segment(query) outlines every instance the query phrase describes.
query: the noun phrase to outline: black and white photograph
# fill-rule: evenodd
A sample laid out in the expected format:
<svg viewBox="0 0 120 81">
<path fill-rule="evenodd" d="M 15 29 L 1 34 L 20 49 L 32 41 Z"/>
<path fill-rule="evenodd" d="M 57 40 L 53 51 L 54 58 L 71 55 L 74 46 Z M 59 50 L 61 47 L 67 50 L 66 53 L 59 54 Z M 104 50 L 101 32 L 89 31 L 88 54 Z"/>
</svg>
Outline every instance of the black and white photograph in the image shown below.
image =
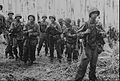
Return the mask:
<svg viewBox="0 0 120 81">
<path fill-rule="evenodd" d="M 119 81 L 119 41 L 119 0 L 0 0 L 0 81 Z"/>
</svg>

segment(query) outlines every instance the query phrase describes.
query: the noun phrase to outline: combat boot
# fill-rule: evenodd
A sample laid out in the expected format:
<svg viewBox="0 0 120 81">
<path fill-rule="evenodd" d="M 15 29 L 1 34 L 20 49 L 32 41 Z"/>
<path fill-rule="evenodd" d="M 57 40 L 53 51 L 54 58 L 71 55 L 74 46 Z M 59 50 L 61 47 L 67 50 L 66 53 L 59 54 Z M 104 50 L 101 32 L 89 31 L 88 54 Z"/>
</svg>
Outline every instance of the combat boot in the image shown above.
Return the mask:
<svg viewBox="0 0 120 81">
<path fill-rule="evenodd" d="M 29 60 L 28 65 L 29 66 L 31 66 L 33 63 L 33 61 Z"/>
<path fill-rule="evenodd" d="M 89 75 L 89 81 L 98 81 L 97 77 L 95 75 L 91 77 Z"/>
</svg>

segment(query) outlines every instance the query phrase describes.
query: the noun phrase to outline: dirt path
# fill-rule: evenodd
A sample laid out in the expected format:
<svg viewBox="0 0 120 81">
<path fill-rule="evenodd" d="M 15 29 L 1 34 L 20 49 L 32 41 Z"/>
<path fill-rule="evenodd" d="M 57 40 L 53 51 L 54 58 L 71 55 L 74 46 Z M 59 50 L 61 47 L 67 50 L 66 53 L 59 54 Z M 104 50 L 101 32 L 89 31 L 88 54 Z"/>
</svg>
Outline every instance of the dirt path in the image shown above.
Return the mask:
<svg viewBox="0 0 120 81">
<path fill-rule="evenodd" d="M 3 80 L 7 78 L 7 79 L 11 79 L 9 78 L 13 79 L 9 81 L 69 81 L 67 80 L 72 81 L 74 79 L 77 69 L 79 65 L 79 61 L 78 63 L 73 63 L 70 65 L 68 65 L 65 59 L 63 59 L 61 64 L 59 63 L 57 59 L 55 59 L 53 64 L 50 63 L 49 58 L 44 56 L 44 52 L 42 48 L 41 54 L 43 54 L 42 57 L 40 57 L 36 56 L 37 59 L 36 60 L 32 66 L 28 66 L 24 65 L 25 64 L 21 61 L 16 61 L 13 59 L 14 60 L 9 59 L 6 59 L 4 54 L 4 50 L 6 46 L 1 44 L 0 47 L 0 81 L 3 79 Z M 110 52 L 105 52 L 101 55 L 100 55 L 99 59 L 100 59 L 98 62 L 97 73 L 97 77 L 98 75 L 101 79 L 100 81 L 102 81 L 102 79 L 102 78 L 106 77 L 104 73 L 100 73 L 103 72 L 105 72 L 100 68 L 104 68 L 106 67 L 103 60 L 106 56 L 106 58 L 111 58 L 108 55 L 108 53 L 111 53 L 111 50 L 107 50 Z M 85 78 L 86 80 L 84 81 L 87 81 L 88 78 L 87 73 L 88 75 L 88 70 Z M 109 81 L 113 81 L 113 80 L 106 80 Z M 118 81 L 119 80 L 115 80 L 114 81 Z M 103 57 L 104 55 L 104 58 Z M 112 77 L 112 74 L 111 75 Z M 116 79 L 116 76 L 115 77 Z"/>
<path fill-rule="evenodd" d="M 62 81 L 66 80 L 70 80 L 74 77 L 72 76 L 70 76 L 75 74 L 72 72 L 72 74 L 71 73 L 70 71 L 69 73 L 69 69 L 71 71 L 70 69 L 72 69 L 71 66 L 74 67 L 72 66 L 76 66 L 76 65 L 74 62 L 72 65 L 68 65 L 66 61 L 64 59 L 61 65 L 60 63 L 59 63 L 57 59 L 56 58 L 52 64 L 51 64 L 49 60 L 49 58 L 44 56 L 44 52 L 42 49 L 41 54 L 43 54 L 42 57 L 36 56 L 37 59 L 36 60 L 32 66 L 28 66 L 24 65 L 25 64 L 21 61 L 15 61 L 14 59 L 10 60 L 12 59 L 6 59 L 4 53 L 4 48 L 6 47 L 5 45 L 1 45 L 0 52 L 1 52 L 0 57 L 0 78 L 5 76 L 6 78 L 6 74 L 8 77 L 10 74 L 14 76 L 16 79 L 17 77 L 17 80 L 23 79 L 23 78 L 27 77 L 31 78 L 30 77 L 37 79 L 38 81 L 43 80 L 48 80 L 53 81 L 51 80 L 55 81 L 54 80 L 60 81 L 61 79 Z M 68 71 L 68 74 L 67 72 Z"/>
</svg>

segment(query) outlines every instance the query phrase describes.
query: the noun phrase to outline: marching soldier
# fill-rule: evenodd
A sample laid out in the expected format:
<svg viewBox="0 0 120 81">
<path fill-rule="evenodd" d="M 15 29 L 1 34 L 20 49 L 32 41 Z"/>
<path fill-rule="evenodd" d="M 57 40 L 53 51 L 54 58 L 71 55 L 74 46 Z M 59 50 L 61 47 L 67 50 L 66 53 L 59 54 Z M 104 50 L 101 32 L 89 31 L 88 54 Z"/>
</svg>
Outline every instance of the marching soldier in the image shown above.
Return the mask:
<svg viewBox="0 0 120 81">
<path fill-rule="evenodd" d="M 54 46 L 57 52 L 57 57 L 59 61 L 60 63 L 61 61 L 61 57 L 62 59 L 61 52 L 61 48 L 59 43 L 61 42 L 59 42 L 61 38 L 60 35 L 62 32 L 62 31 L 59 25 L 55 22 L 56 20 L 57 19 L 53 16 L 49 16 L 49 18 L 51 22 L 49 26 L 46 31 L 46 32 L 49 37 L 49 41 L 50 55 L 50 61 L 53 62 L 54 54 Z"/>
<path fill-rule="evenodd" d="M 61 17 L 60 19 L 58 19 L 59 24 L 61 27 L 62 31 L 61 38 L 61 42 L 60 40 L 61 44 L 60 42 L 61 48 L 61 54 L 63 54 L 65 47 L 65 41 L 63 35 L 63 33 L 66 27 L 64 25 L 64 21 Z"/>
<path fill-rule="evenodd" d="M 40 27 L 40 37 L 39 44 L 37 50 L 38 48 L 37 53 L 38 57 L 39 55 L 39 53 L 43 45 L 44 42 L 45 44 L 45 56 L 47 56 L 48 52 L 48 42 L 47 38 L 46 31 L 48 24 L 47 20 L 46 22 L 47 16 L 42 16 L 42 20 L 43 19 L 40 23 L 39 25 Z"/>
<path fill-rule="evenodd" d="M 68 18 L 65 20 L 65 24 L 67 28 L 66 29 L 63 34 L 64 34 L 64 36 L 66 39 L 66 54 L 68 55 L 67 59 L 68 63 L 71 63 L 72 59 L 72 53 L 73 55 L 73 60 L 77 60 L 78 58 L 77 59 L 77 54 L 75 49 L 76 49 L 77 36 L 76 32 L 72 26 L 71 24 L 70 26 L 71 21 L 72 20 Z"/>
<path fill-rule="evenodd" d="M 98 54 L 99 54 L 103 51 L 102 48 L 103 44 L 104 46 L 103 35 L 104 37 L 104 32 L 102 28 L 102 26 L 97 23 L 96 22 L 96 17 L 99 16 L 100 12 L 97 8 L 91 8 L 89 14 L 89 21 L 84 24 L 82 29 L 79 30 L 78 36 L 83 37 L 84 41 L 85 53 L 82 54 L 81 58 L 81 62 L 79 66 L 79 68 L 77 74 L 75 78 L 75 81 L 82 81 L 82 80 L 84 76 L 89 62 L 90 62 L 90 68 L 89 77 L 90 81 L 96 81 L 97 79 L 96 74 L 95 76 L 96 65 L 98 58 Z"/>
<path fill-rule="evenodd" d="M 64 31 L 64 27 L 63 24 L 64 20 L 61 18 L 57 20 L 59 21 L 58 22 L 61 27 L 62 31 Z"/>
<path fill-rule="evenodd" d="M 24 37 L 23 52 L 23 60 L 25 64 L 26 64 L 28 60 L 30 66 L 31 65 L 34 63 L 32 62 L 36 60 L 35 56 L 36 46 L 38 42 L 38 40 L 37 36 L 39 36 L 39 27 L 37 23 L 35 23 L 35 16 L 33 15 L 29 15 L 28 18 L 29 22 L 26 24 L 24 30 L 23 28 L 24 32 L 23 35 L 24 33 Z"/>
<path fill-rule="evenodd" d="M 13 18 L 14 13 L 11 11 L 8 12 L 8 17 L 6 21 L 7 29 L 8 31 L 10 27 L 12 22 L 13 22 L 14 19 Z"/>
<path fill-rule="evenodd" d="M 5 19 L 4 15 L 2 11 L 3 7 L 4 6 L 0 5 L 0 44 L 1 42 L 5 44 L 6 44 L 6 42 L 3 35 L 4 35 L 4 33 L 6 29 Z"/>
<path fill-rule="evenodd" d="M 15 21 L 11 23 L 10 31 L 10 35 L 12 38 L 13 42 L 12 49 L 15 56 L 16 56 L 16 61 L 19 57 L 19 59 L 22 60 L 23 52 L 23 25 L 21 21 L 19 20 L 23 17 L 19 14 L 16 14 L 15 17 Z M 19 49 L 19 56 L 18 55 L 17 46 Z"/>
<path fill-rule="evenodd" d="M 5 54 L 7 58 L 7 54 L 9 53 L 9 58 L 11 59 L 15 58 L 14 57 L 12 53 L 12 37 L 10 37 L 9 32 L 10 27 L 12 22 L 13 22 L 14 19 L 13 18 L 14 13 L 12 11 L 8 12 L 8 17 L 6 21 L 6 36 L 8 45 L 7 46 L 5 50 Z"/>
</svg>

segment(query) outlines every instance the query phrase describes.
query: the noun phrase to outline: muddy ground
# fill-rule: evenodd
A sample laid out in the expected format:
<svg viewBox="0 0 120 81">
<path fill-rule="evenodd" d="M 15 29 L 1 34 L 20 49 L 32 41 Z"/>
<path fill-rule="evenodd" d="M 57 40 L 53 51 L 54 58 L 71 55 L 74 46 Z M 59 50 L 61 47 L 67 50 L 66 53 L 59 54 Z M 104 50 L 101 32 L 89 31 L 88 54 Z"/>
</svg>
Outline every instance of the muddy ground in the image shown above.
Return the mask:
<svg viewBox="0 0 120 81">
<path fill-rule="evenodd" d="M 36 55 L 36 60 L 32 66 L 27 66 L 21 61 L 15 61 L 15 59 L 11 59 L 5 58 L 4 51 L 6 45 L 2 44 L 0 44 L 0 81 L 73 81 L 77 70 L 80 62 L 80 56 L 79 58 L 79 62 L 75 63 L 74 61 L 71 65 L 67 64 L 65 56 L 62 60 L 62 63 L 60 64 L 57 59 L 55 59 L 53 64 L 51 64 L 48 57 L 44 56 L 44 46 L 41 51 L 42 57 L 40 57 Z M 100 81 L 119 81 L 119 49 L 119 43 L 117 43 L 114 47 L 113 49 L 109 48 L 108 44 L 106 44 L 104 48 L 105 50 L 104 52 L 99 55 L 99 59 L 97 65 L 97 69 L 96 71 L 97 77 L 99 80 Z M 87 70 L 87 72 L 84 78 L 84 81 L 88 81 L 88 74 L 89 70 Z"/>
</svg>

